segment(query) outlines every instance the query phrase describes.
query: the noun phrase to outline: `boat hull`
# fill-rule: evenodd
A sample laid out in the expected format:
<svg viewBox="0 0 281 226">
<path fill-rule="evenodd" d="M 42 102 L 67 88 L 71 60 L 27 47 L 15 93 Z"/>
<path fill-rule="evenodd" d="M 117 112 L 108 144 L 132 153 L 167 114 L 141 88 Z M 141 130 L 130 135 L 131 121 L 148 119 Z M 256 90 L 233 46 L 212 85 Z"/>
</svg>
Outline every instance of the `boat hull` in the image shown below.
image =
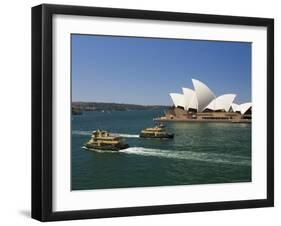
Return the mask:
<svg viewBox="0 0 281 226">
<path fill-rule="evenodd" d="M 130 147 L 129 146 L 128 144 L 111 145 L 103 145 L 99 146 L 91 144 L 86 143 L 85 146 L 86 148 L 91 149 L 99 150 L 108 151 L 117 151 L 122 150 Z"/>
<path fill-rule="evenodd" d="M 166 134 L 158 135 L 152 134 L 140 133 L 140 138 L 151 138 L 166 139 L 172 139 L 174 138 L 174 134 Z"/>
</svg>

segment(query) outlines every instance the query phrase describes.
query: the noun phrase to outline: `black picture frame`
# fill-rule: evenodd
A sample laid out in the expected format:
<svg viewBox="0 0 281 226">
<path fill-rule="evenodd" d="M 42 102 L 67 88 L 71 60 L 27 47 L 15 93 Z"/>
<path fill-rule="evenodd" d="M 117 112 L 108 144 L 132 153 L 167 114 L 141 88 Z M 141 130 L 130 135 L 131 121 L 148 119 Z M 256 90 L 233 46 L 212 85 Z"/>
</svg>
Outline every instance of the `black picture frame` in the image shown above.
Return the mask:
<svg viewBox="0 0 281 226">
<path fill-rule="evenodd" d="M 197 14 L 123 9 L 57 5 L 43 4 L 32 8 L 32 218 L 42 221 L 71 220 L 75 219 L 98 218 L 143 215 L 187 212 L 221 210 L 264 207 L 269 207 L 274 205 L 274 19 L 260 18 Z M 52 100 L 53 96 L 52 91 L 52 18 L 54 14 L 74 15 L 137 19 L 190 22 L 219 24 L 257 26 L 262 26 L 267 28 L 267 199 L 232 201 L 187 204 L 177 204 L 123 208 L 98 209 L 90 210 L 79 210 L 56 212 L 52 210 L 52 111 Z"/>
</svg>

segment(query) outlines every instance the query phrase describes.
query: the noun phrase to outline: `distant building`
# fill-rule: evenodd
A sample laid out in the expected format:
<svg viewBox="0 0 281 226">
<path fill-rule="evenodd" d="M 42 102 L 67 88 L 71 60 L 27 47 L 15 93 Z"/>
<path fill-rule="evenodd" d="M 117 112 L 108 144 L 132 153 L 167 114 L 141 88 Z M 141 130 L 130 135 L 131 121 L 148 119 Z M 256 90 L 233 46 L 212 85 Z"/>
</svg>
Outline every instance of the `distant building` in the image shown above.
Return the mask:
<svg viewBox="0 0 281 226">
<path fill-rule="evenodd" d="M 165 116 L 155 120 L 183 120 L 190 121 L 194 120 L 207 121 L 220 121 L 243 122 L 251 122 L 252 108 L 252 103 L 244 103 L 239 105 L 233 102 L 237 94 L 226 94 L 216 97 L 215 95 L 207 85 L 198 80 L 192 79 L 194 90 L 189 88 L 182 88 L 183 93 L 170 93 L 170 96 L 173 102 L 173 107 L 167 112 Z"/>
</svg>

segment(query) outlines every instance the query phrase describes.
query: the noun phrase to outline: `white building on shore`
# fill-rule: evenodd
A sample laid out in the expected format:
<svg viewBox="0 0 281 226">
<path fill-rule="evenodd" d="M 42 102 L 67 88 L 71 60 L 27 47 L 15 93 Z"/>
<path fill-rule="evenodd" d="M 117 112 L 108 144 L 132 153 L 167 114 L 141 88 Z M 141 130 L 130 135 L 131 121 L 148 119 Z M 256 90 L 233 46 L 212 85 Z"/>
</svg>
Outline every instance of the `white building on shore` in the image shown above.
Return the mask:
<svg viewBox="0 0 281 226">
<path fill-rule="evenodd" d="M 234 103 L 235 97 L 236 99 L 236 94 L 224 94 L 217 97 L 207 85 L 200 81 L 195 79 L 192 79 L 194 89 L 188 88 L 182 88 L 182 93 L 170 93 L 174 108 L 173 111 L 168 112 L 165 117 L 167 119 L 184 119 L 213 120 L 211 119 L 220 120 L 240 120 L 244 119 L 251 120 L 252 108 L 252 104 L 251 102 L 240 104 Z"/>
</svg>

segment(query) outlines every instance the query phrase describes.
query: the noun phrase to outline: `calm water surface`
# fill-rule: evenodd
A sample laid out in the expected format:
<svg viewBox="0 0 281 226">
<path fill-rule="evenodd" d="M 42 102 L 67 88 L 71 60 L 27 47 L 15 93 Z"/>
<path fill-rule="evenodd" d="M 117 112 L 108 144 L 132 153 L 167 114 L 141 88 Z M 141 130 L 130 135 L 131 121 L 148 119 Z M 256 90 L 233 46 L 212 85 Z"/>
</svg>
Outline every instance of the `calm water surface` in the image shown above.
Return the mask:
<svg viewBox="0 0 281 226">
<path fill-rule="evenodd" d="M 171 140 L 143 139 L 139 138 L 138 135 L 142 128 L 153 126 L 152 118 L 163 115 L 163 112 L 159 110 L 140 110 L 134 111 L 90 112 L 85 112 L 81 115 L 72 117 L 72 190 L 134 187 L 199 184 L 214 183 L 247 182 L 251 181 L 251 124 L 225 123 L 205 123 L 195 122 L 191 123 L 173 122 L 166 123 L 166 127 L 169 132 L 175 133 L 175 138 Z M 90 139 L 91 131 L 99 128 L 124 136 L 130 148 L 116 152 L 100 152 L 90 151 L 83 148 L 83 144 Z"/>
</svg>

